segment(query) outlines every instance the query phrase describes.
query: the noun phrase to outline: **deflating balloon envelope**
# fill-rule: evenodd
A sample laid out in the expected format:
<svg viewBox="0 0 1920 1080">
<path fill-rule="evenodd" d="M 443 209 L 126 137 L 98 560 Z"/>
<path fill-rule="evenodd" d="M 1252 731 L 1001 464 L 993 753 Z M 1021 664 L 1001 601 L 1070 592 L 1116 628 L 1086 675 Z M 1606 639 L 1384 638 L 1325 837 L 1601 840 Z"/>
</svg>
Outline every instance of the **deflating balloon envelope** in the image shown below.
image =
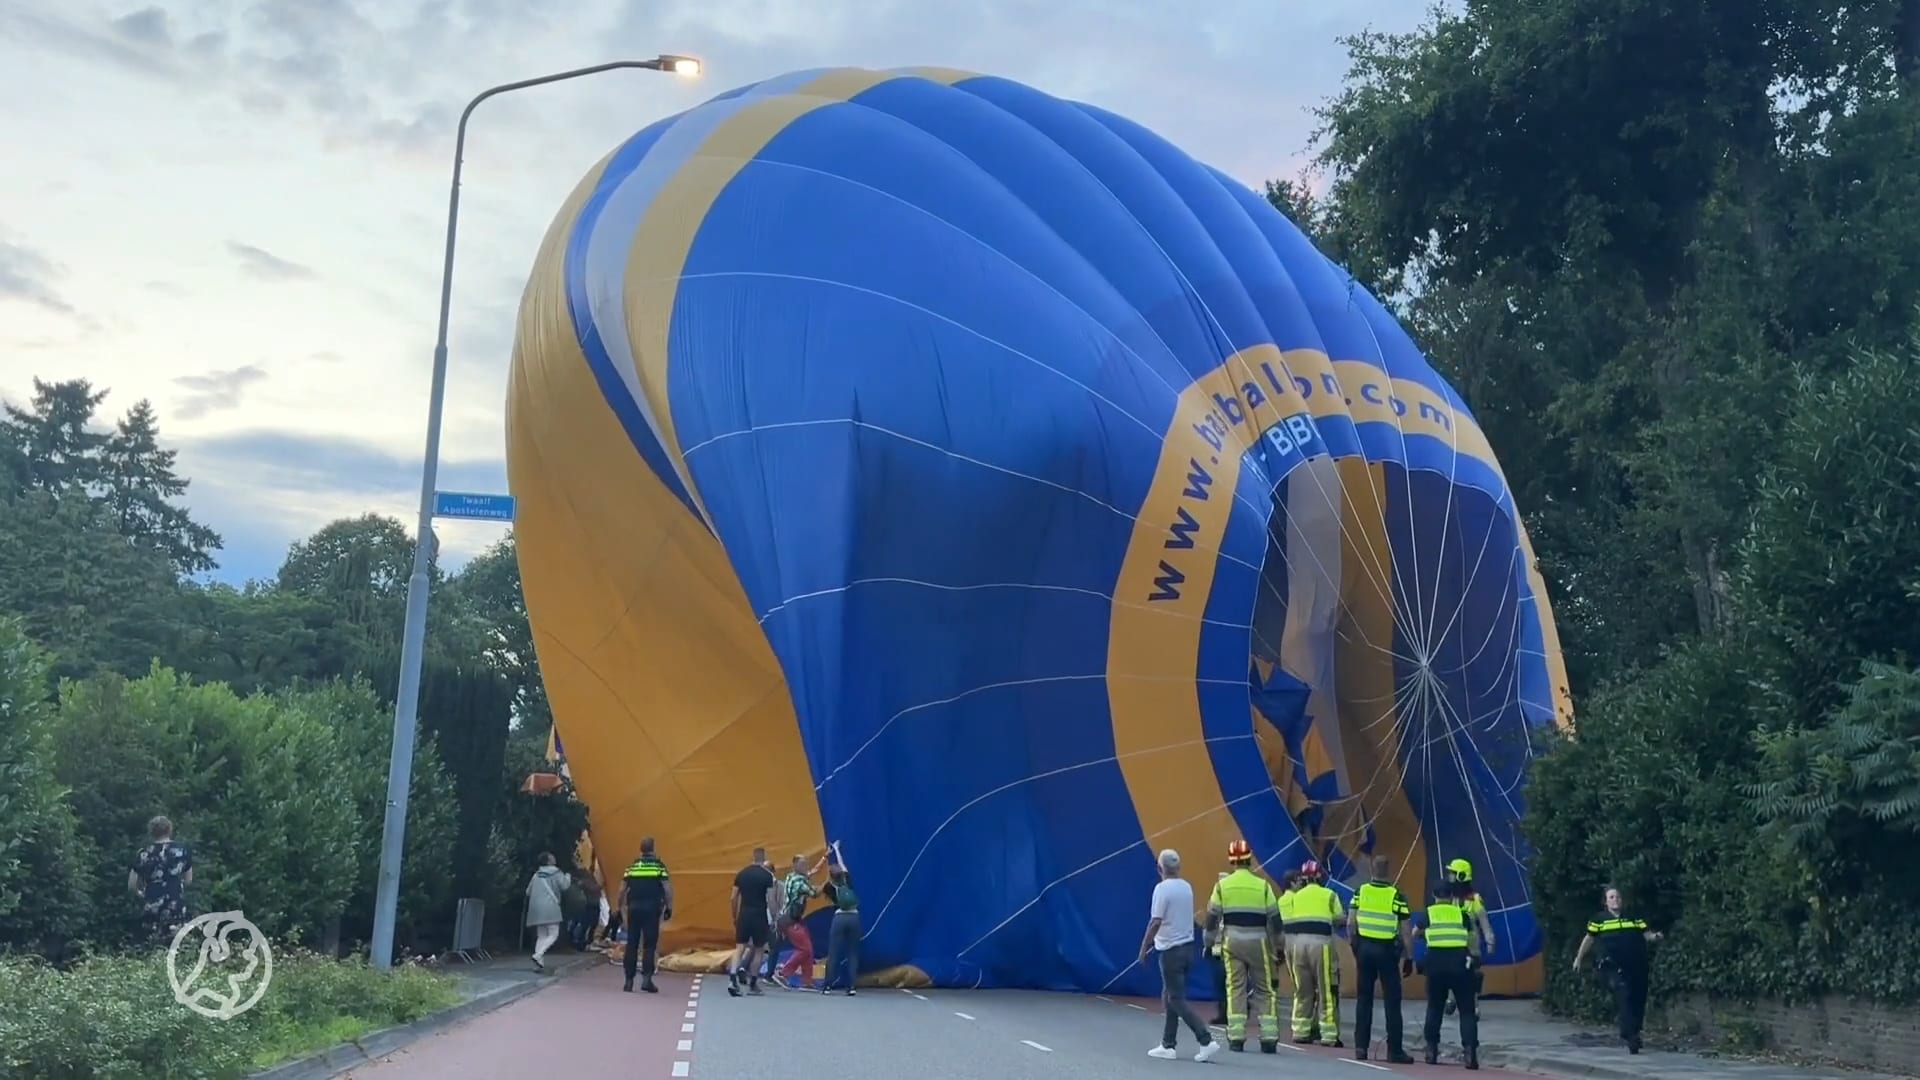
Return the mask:
<svg viewBox="0 0 1920 1080">
<path fill-rule="evenodd" d="M 1346 889 L 1365 879 L 1365 853 L 1385 855 L 1417 907 L 1449 858 L 1469 859 L 1498 937 L 1489 993 L 1538 989 L 1540 940 L 1523 869 L 1520 787 L 1536 730 L 1571 718 L 1553 619 L 1501 469 L 1469 410 L 1382 306 L 1259 195 L 1126 119 L 1001 79 L 950 70 L 799 72 L 746 87 L 643 129 L 594 167 L 559 211 L 539 253 L 522 309 L 509 398 L 509 457 L 524 587 L 547 689 L 610 876 L 652 835 L 680 893 L 668 947 L 729 944 L 728 886 L 755 846 L 782 863 L 839 839 L 861 898 L 865 970 L 907 966 L 942 984 L 1157 993 L 1158 974 L 1134 962 L 1160 848 L 1181 851 L 1201 903 L 1230 841 L 1244 837 L 1268 874 L 1319 858 Z"/>
</svg>

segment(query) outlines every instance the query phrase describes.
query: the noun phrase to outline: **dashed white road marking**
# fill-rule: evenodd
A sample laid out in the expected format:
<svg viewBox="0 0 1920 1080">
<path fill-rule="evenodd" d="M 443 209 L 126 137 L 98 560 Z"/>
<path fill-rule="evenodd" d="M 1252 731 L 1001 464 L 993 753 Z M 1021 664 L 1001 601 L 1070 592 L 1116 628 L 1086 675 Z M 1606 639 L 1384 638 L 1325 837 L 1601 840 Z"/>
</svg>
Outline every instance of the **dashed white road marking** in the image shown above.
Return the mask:
<svg viewBox="0 0 1920 1080">
<path fill-rule="evenodd" d="M 1020 1041 L 1025 1045 L 1040 1051 L 1049 1053 L 1053 1052 L 1051 1048 L 1030 1040 L 1023 1040 Z"/>
<path fill-rule="evenodd" d="M 976 1020 L 975 1016 L 962 1012 L 956 1012 L 953 1014 L 965 1020 L 972 1021 Z"/>
<path fill-rule="evenodd" d="M 684 1014 L 684 1019 L 691 1020 L 696 1018 L 696 1011 L 689 1009 Z"/>
<path fill-rule="evenodd" d="M 1380 1071 L 1392 1071 L 1385 1066 L 1350 1058 L 1343 1058 L 1342 1061 L 1351 1064 L 1361 1066 Z"/>
<path fill-rule="evenodd" d="M 1145 1007 L 1134 1003 L 1125 1003 L 1126 1007 L 1132 1008 L 1141 1011 L 1148 1011 Z"/>
<path fill-rule="evenodd" d="M 681 1032 L 684 1034 L 690 1034 L 694 1032 L 695 1028 L 695 1024 L 690 1022 L 681 1024 Z"/>
<path fill-rule="evenodd" d="M 689 1039 L 682 1039 L 677 1041 L 677 1051 L 684 1052 L 691 1051 L 693 1044 L 693 1040 Z"/>
<path fill-rule="evenodd" d="M 925 1001 L 930 1000 L 929 998 L 918 993 L 913 993 L 910 995 L 914 997 L 918 1000 Z"/>
<path fill-rule="evenodd" d="M 915 992 L 909 988 L 901 987 L 897 990 L 904 994 L 912 995 Z"/>
<path fill-rule="evenodd" d="M 673 1065 L 672 1074 L 673 1077 L 688 1077 L 690 1074 L 690 1062 L 686 1061 L 675 1061 Z"/>
</svg>

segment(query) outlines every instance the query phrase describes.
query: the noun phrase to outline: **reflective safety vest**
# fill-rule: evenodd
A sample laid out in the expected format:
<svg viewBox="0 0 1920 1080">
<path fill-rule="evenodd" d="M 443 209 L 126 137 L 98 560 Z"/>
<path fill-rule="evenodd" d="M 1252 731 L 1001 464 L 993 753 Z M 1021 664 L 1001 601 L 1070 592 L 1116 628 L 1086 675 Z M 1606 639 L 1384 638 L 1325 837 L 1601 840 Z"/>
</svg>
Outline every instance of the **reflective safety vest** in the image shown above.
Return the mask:
<svg viewBox="0 0 1920 1080">
<path fill-rule="evenodd" d="M 1469 933 L 1465 913 L 1459 905 L 1449 902 L 1431 904 L 1427 910 L 1428 923 L 1425 934 L 1428 949 L 1452 949 L 1467 950 L 1469 943 Z"/>
<path fill-rule="evenodd" d="M 1270 882 L 1245 868 L 1239 868 L 1217 882 L 1213 894 L 1213 901 L 1221 907 L 1223 924 L 1229 927 L 1263 929 L 1269 925 L 1270 918 L 1278 913 L 1278 902 Z"/>
<path fill-rule="evenodd" d="M 1389 941 L 1397 939 L 1400 920 L 1409 916 L 1409 907 L 1399 890 L 1391 884 L 1371 882 L 1361 886 L 1355 898 L 1354 907 L 1358 932 L 1363 939 Z"/>
<path fill-rule="evenodd" d="M 1294 911 L 1294 905 L 1297 898 L 1297 890 L 1280 892 L 1277 899 L 1277 906 L 1282 922 L 1284 931 L 1292 933 L 1291 924 L 1295 918 Z"/>
<path fill-rule="evenodd" d="M 622 876 L 627 880 L 659 880 L 668 878 L 669 874 L 663 863 L 653 856 L 643 856 L 628 867 Z"/>
<path fill-rule="evenodd" d="M 1302 885 L 1295 894 L 1290 914 L 1286 916 L 1286 933 L 1331 936 L 1334 931 L 1334 923 L 1342 915 L 1339 896 L 1328 888 L 1314 881 Z"/>
</svg>

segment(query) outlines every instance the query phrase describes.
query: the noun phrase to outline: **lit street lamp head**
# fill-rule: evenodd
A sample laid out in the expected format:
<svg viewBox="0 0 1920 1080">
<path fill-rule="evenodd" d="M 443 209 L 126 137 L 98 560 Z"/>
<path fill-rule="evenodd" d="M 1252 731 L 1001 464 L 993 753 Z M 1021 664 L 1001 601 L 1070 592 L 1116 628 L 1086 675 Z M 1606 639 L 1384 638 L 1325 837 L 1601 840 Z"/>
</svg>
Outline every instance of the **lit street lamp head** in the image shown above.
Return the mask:
<svg viewBox="0 0 1920 1080">
<path fill-rule="evenodd" d="M 668 54 L 662 54 L 653 62 L 658 70 L 683 76 L 696 77 L 702 73 L 702 63 L 698 58 Z"/>
</svg>

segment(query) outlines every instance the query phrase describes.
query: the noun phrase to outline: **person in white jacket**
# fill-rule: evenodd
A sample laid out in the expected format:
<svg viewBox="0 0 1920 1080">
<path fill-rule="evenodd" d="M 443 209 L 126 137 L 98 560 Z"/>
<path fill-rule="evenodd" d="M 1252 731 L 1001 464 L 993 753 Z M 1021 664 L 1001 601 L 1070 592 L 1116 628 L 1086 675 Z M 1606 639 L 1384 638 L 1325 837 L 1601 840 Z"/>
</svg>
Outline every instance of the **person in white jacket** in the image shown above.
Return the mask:
<svg viewBox="0 0 1920 1080">
<path fill-rule="evenodd" d="M 556 856 L 544 852 L 540 857 L 540 864 L 527 885 L 525 925 L 535 930 L 536 936 L 532 959 L 535 970 L 546 971 L 543 956 L 557 939 L 564 919 L 563 898 L 571 883 L 571 876 L 557 868 Z"/>
</svg>

